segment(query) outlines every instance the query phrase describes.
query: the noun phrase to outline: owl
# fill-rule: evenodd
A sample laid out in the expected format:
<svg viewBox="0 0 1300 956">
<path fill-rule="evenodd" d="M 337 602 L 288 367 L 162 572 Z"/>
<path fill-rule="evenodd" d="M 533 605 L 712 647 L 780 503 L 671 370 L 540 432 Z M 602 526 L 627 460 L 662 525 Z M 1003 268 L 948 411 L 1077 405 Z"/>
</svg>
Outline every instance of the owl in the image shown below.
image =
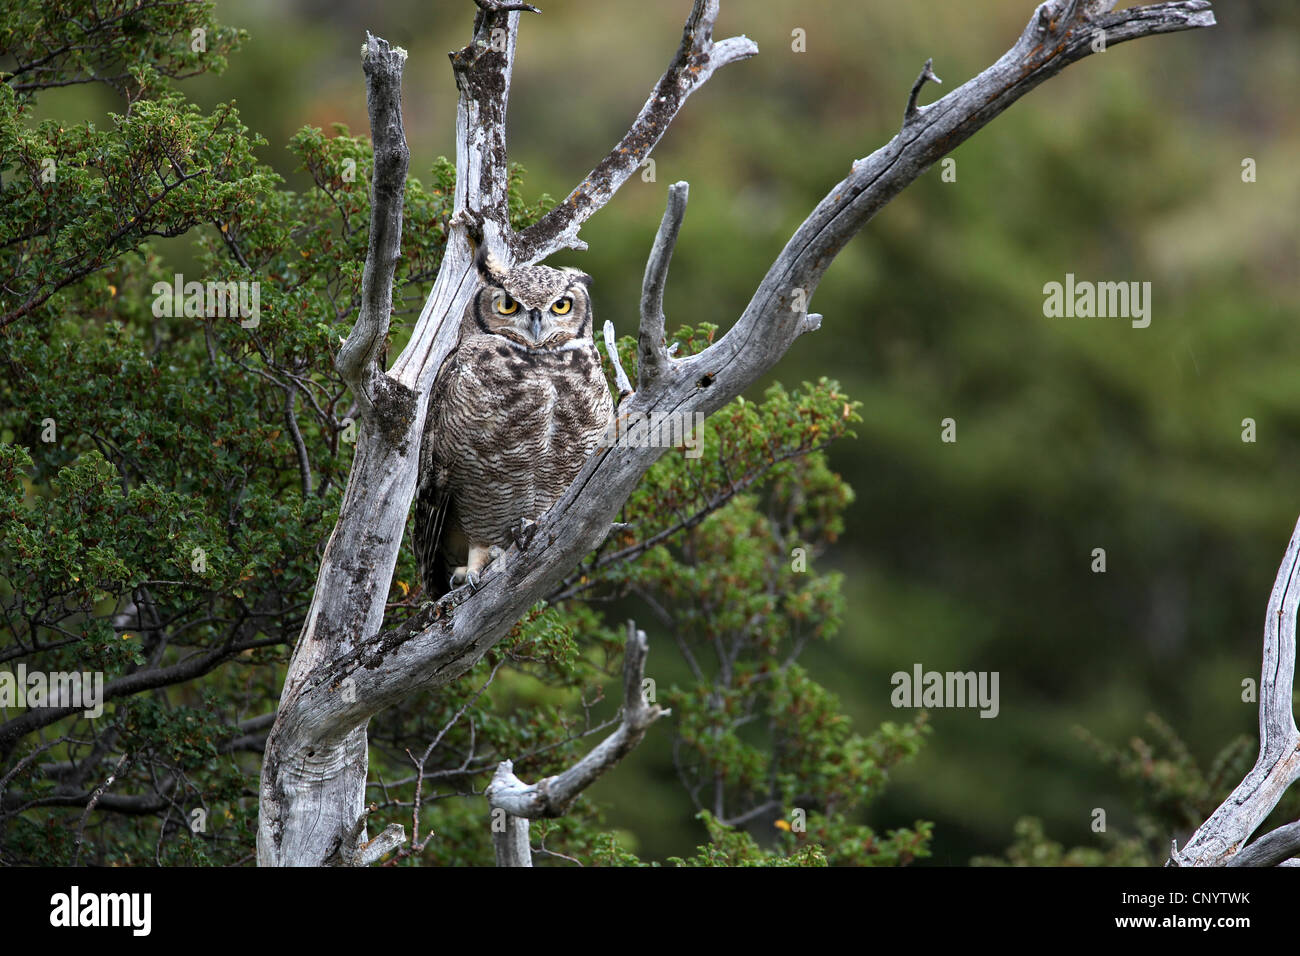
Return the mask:
<svg viewBox="0 0 1300 956">
<path fill-rule="evenodd" d="M 463 584 L 477 585 L 482 569 L 558 499 L 599 444 L 613 420 L 613 404 L 594 341 L 589 276 L 575 269 L 534 266 L 506 270 L 480 245 L 474 261 L 481 282 L 463 317 L 457 345 L 444 361 L 433 384 L 420 454 L 413 543 L 427 599 L 434 599 Z"/>
</svg>

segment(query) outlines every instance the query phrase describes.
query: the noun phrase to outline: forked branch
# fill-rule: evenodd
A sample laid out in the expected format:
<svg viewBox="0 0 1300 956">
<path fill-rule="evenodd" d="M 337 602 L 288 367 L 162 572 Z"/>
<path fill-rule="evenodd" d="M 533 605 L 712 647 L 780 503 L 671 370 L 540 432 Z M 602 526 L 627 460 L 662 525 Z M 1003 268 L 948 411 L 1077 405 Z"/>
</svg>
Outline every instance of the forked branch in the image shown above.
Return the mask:
<svg viewBox="0 0 1300 956">
<path fill-rule="evenodd" d="M 562 816 L 581 792 L 620 761 L 640 743 L 650 725 L 671 712 L 650 701 L 643 689 L 645 663 L 648 652 L 647 636 L 629 620 L 623 672 L 624 702 L 621 723 L 615 731 L 569 769 L 530 785 L 515 777 L 512 760 L 501 761 L 486 791 L 489 806 L 507 815 L 505 827 L 493 826 L 494 840 L 497 846 L 498 865 L 529 866 L 527 846 L 527 820 Z"/>
<path fill-rule="evenodd" d="M 581 226 L 610 199 L 626 180 L 642 165 L 669 127 L 688 97 L 708 80 L 718 68 L 759 53 L 756 43 L 744 36 L 714 42 L 713 32 L 719 10 L 719 0 L 695 0 L 676 54 L 625 135 L 566 198 L 539 221 L 514 237 L 513 258 L 522 263 L 534 263 L 563 248 L 586 249 L 586 244 L 577 237 Z"/>
</svg>

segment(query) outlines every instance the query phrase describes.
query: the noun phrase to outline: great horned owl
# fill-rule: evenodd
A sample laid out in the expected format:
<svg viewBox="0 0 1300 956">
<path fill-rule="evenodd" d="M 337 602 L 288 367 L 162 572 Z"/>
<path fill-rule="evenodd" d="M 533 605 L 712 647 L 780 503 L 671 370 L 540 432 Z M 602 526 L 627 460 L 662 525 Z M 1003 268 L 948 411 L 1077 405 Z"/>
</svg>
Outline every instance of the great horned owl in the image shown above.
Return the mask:
<svg viewBox="0 0 1300 956">
<path fill-rule="evenodd" d="M 575 269 L 534 266 L 506 270 L 480 246 L 475 261 L 481 284 L 463 316 L 458 344 L 443 363 L 433 385 L 420 456 L 413 543 L 427 598 L 434 599 L 466 581 L 473 586 L 497 549 L 508 548 L 515 530 L 540 516 L 559 498 L 598 444 L 613 419 L 613 405 L 595 345 L 587 275 Z"/>
</svg>

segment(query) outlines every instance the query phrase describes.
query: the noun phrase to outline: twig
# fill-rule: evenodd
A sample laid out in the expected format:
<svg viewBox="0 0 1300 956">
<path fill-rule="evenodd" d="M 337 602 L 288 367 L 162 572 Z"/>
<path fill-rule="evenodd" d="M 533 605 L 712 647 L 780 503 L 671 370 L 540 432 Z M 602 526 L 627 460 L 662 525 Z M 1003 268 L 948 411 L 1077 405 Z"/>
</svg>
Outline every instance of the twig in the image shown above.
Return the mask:
<svg viewBox="0 0 1300 956">
<path fill-rule="evenodd" d="M 734 827 L 742 826 L 754 819 L 781 808 L 781 801 L 773 799 L 758 805 L 743 813 L 728 819 L 718 819 L 719 823 L 725 826 Z"/>
<path fill-rule="evenodd" d="M 618 398 L 619 403 L 633 392 L 630 380 L 621 363 L 615 339 L 615 330 L 612 321 L 606 320 L 603 327 L 603 335 L 607 355 L 613 367 L 617 387 L 619 391 Z"/>
<path fill-rule="evenodd" d="M 935 75 L 932 69 L 933 62 L 932 58 L 928 58 L 911 89 L 903 120 L 905 126 L 911 122 L 920 111 L 917 105 L 917 99 L 922 88 L 927 81 L 931 81 L 937 84 L 942 84 L 941 79 Z"/>
<path fill-rule="evenodd" d="M 78 824 L 73 863 L 74 867 L 79 865 L 83 843 L 84 830 L 89 816 L 105 793 L 130 763 L 133 755 L 128 751 L 122 755 L 114 769 L 102 784 L 96 787 L 86 805 Z"/>
<path fill-rule="evenodd" d="M 296 453 L 301 479 L 302 495 L 305 499 L 312 494 L 312 476 L 310 462 L 307 450 L 298 425 L 295 411 L 296 397 L 298 390 L 296 385 L 290 383 L 285 385 L 286 402 L 285 407 L 285 419 Z"/>
</svg>

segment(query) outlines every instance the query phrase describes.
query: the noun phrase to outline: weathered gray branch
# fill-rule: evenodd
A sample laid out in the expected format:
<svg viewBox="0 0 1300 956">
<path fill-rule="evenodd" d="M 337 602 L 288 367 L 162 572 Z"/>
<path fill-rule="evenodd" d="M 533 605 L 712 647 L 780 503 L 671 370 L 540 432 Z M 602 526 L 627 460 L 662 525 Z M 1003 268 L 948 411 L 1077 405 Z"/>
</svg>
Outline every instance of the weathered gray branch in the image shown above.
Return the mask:
<svg viewBox="0 0 1300 956">
<path fill-rule="evenodd" d="M 378 835 L 360 846 L 359 858 L 355 860 L 355 865 L 367 866 L 378 861 L 388 853 L 396 849 L 406 841 L 405 828 L 399 824 L 391 824 Z"/>
<path fill-rule="evenodd" d="M 638 386 L 644 388 L 653 383 L 669 360 L 664 341 L 666 320 L 663 310 L 663 300 L 669 266 L 684 216 L 689 194 L 689 183 L 680 180 L 669 187 L 667 206 L 648 259 L 644 277 L 640 307 L 640 323 L 638 337 Z"/>
<path fill-rule="evenodd" d="M 630 380 L 622 365 L 617 348 L 614 324 L 609 320 L 605 320 L 603 327 L 603 337 L 606 347 L 606 353 L 613 368 L 618 392 L 617 400 L 619 404 L 633 392 Z"/>
<path fill-rule="evenodd" d="M 336 358 L 336 368 L 362 402 L 363 413 L 371 406 L 367 400 L 373 398 L 370 380 L 384 373 L 380 364 L 390 324 L 393 276 L 400 247 L 405 184 L 410 154 L 405 138 L 400 99 L 401 79 L 407 52 L 401 48 L 391 48 L 387 42 L 368 33 L 363 53 L 363 69 L 367 82 L 367 103 L 373 139 L 373 167 L 371 217 L 367 256 L 363 272 L 361 304 L 358 319 Z"/>
<path fill-rule="evenodd" d="M 625 138 L 564 201 L 532 228 L 511 236 L 506 205 L 505 113 L 519 15 L 487 3 L 476 19 L 473 44 L 452 56 L 458 90 L 455 222 L 434 287 L 406 347 L 389 372 L 371 379 L 373 413 L 362 431 L 338 525 L 327 547 L 311 608 L 290 667 L 263 768 L 259 863 L 312 865 L 327 860 L 363 816 L 366 764 L 365 725 L 371 716 L 415 690 L 443 687 L 469 670 L 537 600 L 545 596 L 604 536 L 631 491 L 664 449 L 611 447 L 594 454 L 562 499 L 538 521 L 532 541 L 513 547 L 487 569 L 478 592 L 457 591 L 398 629 L 381 631 L 384 605 L 414 489 L 418 451 L 431 381 L 456 338 L 460 318 L 476 285 L 466 234 L 473 231 L 508 264 L 537 261 L 557 249 L 576 246 L 578 229 L 640 165 L 684 101 L 717 67 L 757 52 L 746 38 L 712 42 L 717 0 L 696 0 L 676 56 Z M 733 327 L 704 352 L 660 365 L 658 375 L 623 402 L 628 414 L 711 414 L 734 398 L 777 362 L 797 337 L 821 321 L 805 307 L 837 252 L 880 208 L 939 159 L 1044 80 L 1091 53 L 1092 29 L 1105 28 L 1109 47 L 1139 37 L 1212 25 L 1214 19 L 1206 0 L 1184 0 L 1126 9 L 1085 24 L 1073 3 L 1051 0 L 1038 8 L 1016 45 L 990 68 L 917 113 L 888 144 L 855 164 L 793 235 Z"/>
<path fill-rule="evenodd" d="M 1178 866 L 1211 866 L 1234 865 L 1234 857 L 1248 852 L 1242 865 L 1269 865 L 1251 861 L 1271 859 L 1273 850 L 1296 835 L 1288 826 L 1256 842 L 1257 850 L 1245 843 L 1277 804 L 1289 786 L 1300 776 L 1300 733 L 1297 729 L 1292 703 L 1296 658 L 1297 609 L 1300 605 L 1300 521 L 1296 525 L 1282 562 L 1269 601 L 1264 632 L 1262 672 L 1259 693 L 1260 752 L 1255 765 L 1227 799 L 1193 835 L 1181 851 L 1175 849 L 1169 861 Z"/>
<path fill-rule="evenodd" d="M 586 249 L 586 245 L 577 234 L 587 219 L 609 201 L 622 184 L 639 168 L 669 127 L 690 94 L 704 84 L 718 68 L 759 53 L 756 43 L 743 36 L 713 42 L 713 31 L 719 11 L 719 0 L 696 0 L 684 28 L 682 41 L 673 59 L 625 135 L 566 198 L 538 222 L 514 237 L 513 256 L 519 262 L 534 263 L 563 248 Z"/>
<path fill-rule="evenodd" d="M 1300 820 L 1278 828 L 1253 842 L 1228 860 L 1226 865 L 1232 867 L 1265 867 L 1279 865 L 1293 856 L 1300 855 Z"/>
<path fill-rule="evenodd" d="M 513 774 L 511 761 L 502 761 L 486 791 L 489 804 L 514 816 L 531 819 L 561 817 L 580 793 L 636 747 L 651 724 L 671 712 L 645 700 L 642 689 L 645 661 L 648 650 L 647 636 L 629 621 L 624 666 L 624 706 L 620 726 L 571 768 L 533 784 L 525 784 Z"/>
<path fill-rule="evenodd" d="M 391 824 L 375 837 L 366 841 L 364 837 L 367 814 L 363 812 L 344 830 L 334 851 L 326 857 L 324 864 L 332 866 L 368 866 L 377 861 L 406 841 L 405 828 L 399 824 Z"/>
<path fill-rule="evenodd" d="M 380 631 L 387 594 L 413 492 L 421 407 L 416 391 L 385 373 L 382 365 L 391 312 L 393 275 L 400 246 L 405 177 L 409 160 L 401 114 L 400 85 L 405 53 L 368 34 L 362 57 L 374 150 L 371 226 L 359 316 L 335 363 L 356 397 L 363 423 L 334 534 L 327 543 L 308 615 L 291 660 L 275 722 L 267 736 L 262 772 L 257 861 L 264 865 L 319 865 L 336 858 L 352 864 L 362 859 L 367 743 L 364 723 L 317 725 L 328 742 L 298 734 L 285 726 L 286 703 L 297 699 L 308 678 L 363 637 Z M 350 696 L 350 688 L 335 688 L 336 692 Z"/>
<path fill-rule="evenodd" d="M 520 13 L 514 10 L 495 10 L 489 2 L 476 17 L 471 44 L 449 55 L 458 91 L 456 150 L 457 167 L 451 230 L 436 281 L 413 330 L 410 341 L 391 368 L 389 375 L 425 399 L 442 361 L 455 345 L 460 319 L 477 284 L 469 236 L 488 245 L 506 266 L 514 263 L 510 251 L 506 118 Z M 419 408 L 414 433 L 419 436 L 425 409 Z"/>
<path fill-rule="evenodd" d="M 581 792 L 619 762 L 639 744 L 652 723 L 671 712 L 647 700 L 643 691 L 644 671 L 648 648 L 647 636 L 629 620 L 623 670 L 624 704 L 619 727 L 584 757 L 566 771 L 527 785 L 514 774 L 512 760 L 500 762 L 485 794 L 491 807 L 505 811 L 507 825 L 504 831 L 493 828 L 499 865 L 532 865 L 518 860 L 531 857 L 527 851 L 528 819 L 561 817 Z"/>
<path fill-rule="evenodd" d="M 530 842 L 530 825 L 528 819 L 505 814 L 502 826 L 492 828 L 495 860 L 498 867 L 529 867 L 533 866 Z"/>
</svg>

